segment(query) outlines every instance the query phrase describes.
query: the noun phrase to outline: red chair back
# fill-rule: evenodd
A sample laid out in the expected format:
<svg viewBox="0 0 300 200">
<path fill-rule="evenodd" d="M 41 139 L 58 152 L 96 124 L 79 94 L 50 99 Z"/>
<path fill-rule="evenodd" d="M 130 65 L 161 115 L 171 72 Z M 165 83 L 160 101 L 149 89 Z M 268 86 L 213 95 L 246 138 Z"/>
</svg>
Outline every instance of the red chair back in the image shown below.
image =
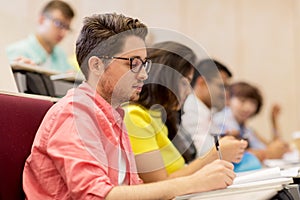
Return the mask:
<svg viewBox="0 0 300 200">
<path fill-rule="evenodd" d="M 16 96 L 4 94 L 0 94 L 0 200 L 15 200 L 24 199 L 24 193 L 22 187 L 22 174 L 25 161 L 30 153 L 32 144 L 37 130 L 46 112 L 54 104 L 51 101 L 25 97 Z"/>
</svg>

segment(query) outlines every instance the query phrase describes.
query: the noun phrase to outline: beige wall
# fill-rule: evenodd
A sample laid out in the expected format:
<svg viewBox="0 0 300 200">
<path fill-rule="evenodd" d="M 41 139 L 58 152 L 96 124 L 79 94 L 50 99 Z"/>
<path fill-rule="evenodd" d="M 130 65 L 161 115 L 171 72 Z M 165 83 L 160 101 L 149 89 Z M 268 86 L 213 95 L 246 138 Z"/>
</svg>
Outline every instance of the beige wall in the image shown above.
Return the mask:
<svg viewBox="0 0 300 200">
<path fill-rule="evenodd" d="M 291 133 L 296 130 L 300 130 L 300 107 L 298 103 L 300 99 L 300 91 L 298 81 L 300 59 L 299 55 L 300 51 L 300 2 L 296 0 L 191 0 L 120 0 L 116 1 L 92 0 L 68 0 L 78 13 L 73 24 L 74 30 L 62 44 L 69 55 L 74 51 L 74 45 L 83 17 L 95 13 L 112 12 L 123 13 L 140 19 L 150 27 L 161 28 L 167 28 L 170 34 L 164 35 L 152 35 L 151 39 L 155 41 L 172 38 L 187 42 L 192 45 L 196 43 L 204 48 L 209 55 L 222 61 L 230 67 L 234 74 L 234 80 L 247 80 L 259 86 L 264 94 L 265 103 L 262 113 L 251 122 L 260 133 L 270 137 L 269 111 L 272 102 L 279 102 L 282 106 L 282 114 L 280 118 L 280 124 L 287 140 L 291 139 Z M 14 41 L 24 37 L 34 29 L 39 9 L 46 1 L 38 0 L 10 0 L 0 7 L 1 20 L 0 18 L 1 31 L 0 44 L 2 48 Z M 197 47 L 193 46 L 199 54 Z M 0 58 L 5 55 L 1 54 Z"/>
</svg>

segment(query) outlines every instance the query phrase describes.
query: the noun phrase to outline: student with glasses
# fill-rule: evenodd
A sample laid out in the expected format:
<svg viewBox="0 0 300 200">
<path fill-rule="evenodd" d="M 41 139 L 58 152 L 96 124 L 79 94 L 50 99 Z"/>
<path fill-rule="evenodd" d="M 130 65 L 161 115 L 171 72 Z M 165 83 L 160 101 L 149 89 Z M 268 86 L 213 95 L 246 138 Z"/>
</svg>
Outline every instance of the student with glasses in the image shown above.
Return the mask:
<svg viewBox="0 0 300 200">
<path fill-rule="evenodd" d="M 145 80 L 149 77 L 147 72 L 152 68 L 148 59 L 145 43 L 145 38 L 148 31 L 146 26 L 136 19 L 116 14 L 102 14 L 85 18 L 83 27 L 76 44 L 76 56 L 81 70 L 87 80 L 76 88 L 72 89 L 58 102 L 49 110 L 39 128 L 33 143 L 31 154 L 26 161 L 23 174 L 23 186 L 27 199 L 117 199 L 129 200 L 142 199 L 171 199 L 176 196 L 189 193 L 213 190 L 227 187 L 232 184 L 234 178 L 233 165 L 225 161 L 216 161 L 204 167 L 200 170 L 188 176 L 170 180 L 147 184 L 143 184 L 137 173 L 135 161 L 123 120 L 124 112 L 120 106 L 129 100 L 137 101 Z"/>
<path fill-rule="evenodd" d="M 151 68 L 152 61 L 147 59 L 144 60 L 144 61 L 138 56 L 131 57 L 127 58 L 114 56 L 111 57 L 107 56 L 99 56 L 100 59 L 113 59 L 128 60 L 131 71 L 135 73 L 139 73 L 141 70 L 143 66 L 145 70 L 148 74 Z"/>
<path fill-rule="evenodd" d="M 66 72 L 75 68 L 69 64 L 67 56 L 65 53 L 58 45 L 65 37 L 71 30 L 70 26 L 74 16 L 74 12 L 70 5 L 60 0 L 52 0 L 45 5 L 40 14 L 38 19 L 38 23 L 35 34 L 31 34 L 26 38 L 8 46 L 6 50 L 8 58 L 12 61 L 17 61 L 40 66 L 44 67 L 61 72 Z"/>
</svg>

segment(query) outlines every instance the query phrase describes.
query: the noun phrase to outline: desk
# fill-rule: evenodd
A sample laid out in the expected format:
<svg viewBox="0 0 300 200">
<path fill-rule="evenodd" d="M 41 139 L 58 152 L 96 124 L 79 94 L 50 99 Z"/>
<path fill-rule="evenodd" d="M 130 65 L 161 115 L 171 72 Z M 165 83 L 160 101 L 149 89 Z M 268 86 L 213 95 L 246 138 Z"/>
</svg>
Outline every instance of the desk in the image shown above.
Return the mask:
<svg viewBox="0 0 300 200">
<path fill-rule="evenodd" d="M 53 80 L 61 80 L 73 82 L 81 82 L 85 79 L 82 73 L 80 72 L 75 72 L 75 71 L 63 73 L 57 71 L 37 66 L 27 64 L 23 63 L 13 62 L 11 63 L 11 67 L 14 72 L 23 71 L 30 72 L 34 72 L 47 75 L 48 76 L 50 76 L 50 79 Z"/>
<path fill-rule="evenodd" d="M 237 189 L 239 188 L 233 189 L 227 190 L 227 189 L 201 193 L 182 196 L 180 197 L 176 197 L 176 199 L 174 200 L 212 200 L 210 199 L 217 200 L 228 200 L 226 199 L 235 200 L 264 200 L 269 199 L 276 195 L 278 191 L 282 189 L 284 187 L 280 186 L 264 186 L 266 187 L 253 188 L 249 188 L 245 190 Z"/>
<path fill-rule="evenodd" d="M 220 199 L 241 200 L 239 199 L 248 200 L 262 200 L 269 199 L 274 196 L 280 191 L 285 188 L 290 184 L 293 183 L 293 178 L 289 176 L 291 176 L 292 174 L 285 170 L 281 170 L 278 167 L 274 168 L 268 168 L 251 171 L 248 172 L 238 173 L 232 185 L 229 186 L 225 189 L 203 192 L 187 195 L 176 197 L 176 200 L 187 200 Z M 299 195 L 295 193 L 296 199 L 299 199 Z M 295 174 L 293 171 L 293 175 L 297 174 L 298 172 L 297 170 Z"/>
<path fill-rule="evenodd" d="M 26 84 L 26 78 L 24 74 L 26 72 L 32 72 L 42 74 L 49 76 L 53 83 L 55 91 L 56 96 L 64 96 L 68 90 L 72 88 L 77 86 L 79 84 L 84 80 L 84 75 L 80 72 L 73 72 L 61 73 L 57 71 L 37 66 L 35 66 L 23 63 L 16 62 L 12 62 L 10 65 L 14 73 L 14 75 L 19 91 L 20 92 L 24 93 L 27 89 Z"/>
<path fill-rule="evenodd" d="M 198 193 L 176 197 L 176 199 L 174 200 L 210 200 L 208 199 L 221 200 L 227 199 L 234 200 L 264 200 L 269 199 L 277 194 L 277 192 L 283 189 L 285 185 L 286 185 L 292 182 L 292 178 L 281 178 L 271 182 L 267 182 L 263 181 L 257 182 L 257 184 L 249 185 L 245 186 L 241 185 L 236 187 L 231 187 L 224 189 L 206 192 Z"/>
<path fill-rule="evenodd" d="M 28 64 L 16 62 L 12 62 L 11 64 L 10 62 L 11 67 L 14 72 L 18 71 L 22 71 L 33 72 L 44 74 L 50 76 L 52 75 L 59 74 L 59 72 L 54 70 L 43 68 L 44 67 L 35 66 Z"/>
<path fill-rule="evenodd" d="M 55 92 L 57 96 L 64 96 L 69 89 L 75 87 L 85 80 L 85 79 L 82 73 L 80 72 L 66 72 L 68 73 L 55 74 L 50 76 L 50 79 L 53 81 L 55 89 Z"/>
<path fill-rule="evenodd" d="M 293 150 L 284 154 L 282 159 L 268 159 L 264 160 L 263 164 L 268 167 L 272 167 L 276 166 L 282 168 L 282 169 L 294 167 L 300 166 L 300 160 L 299 153 L 297 149 L 293 149 Z"/>
<path fill-rule="evenodd" d="M 73 82 L 77 83 L 81 82 L 85 79 L 82 73 L 80 72 L 68 72 L 64 73 L 56 74 L 50 76 L 50 79 L 54 81 L 60 80 Z"/>
</svg>

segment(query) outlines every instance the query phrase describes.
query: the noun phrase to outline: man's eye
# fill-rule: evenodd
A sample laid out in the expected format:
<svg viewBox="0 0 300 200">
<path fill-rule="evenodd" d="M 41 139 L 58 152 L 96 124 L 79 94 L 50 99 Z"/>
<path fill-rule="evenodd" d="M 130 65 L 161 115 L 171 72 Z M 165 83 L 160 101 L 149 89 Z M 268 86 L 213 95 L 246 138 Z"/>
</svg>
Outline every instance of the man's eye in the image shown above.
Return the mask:
<svg viewBox="0 0 300 200">
<path fill-rule="evenodd" d="M 134 60 L 132 63 L 132 67 L 137 67 L 141 65 L 141 62 L 137 60 Z"/>
</svg>

